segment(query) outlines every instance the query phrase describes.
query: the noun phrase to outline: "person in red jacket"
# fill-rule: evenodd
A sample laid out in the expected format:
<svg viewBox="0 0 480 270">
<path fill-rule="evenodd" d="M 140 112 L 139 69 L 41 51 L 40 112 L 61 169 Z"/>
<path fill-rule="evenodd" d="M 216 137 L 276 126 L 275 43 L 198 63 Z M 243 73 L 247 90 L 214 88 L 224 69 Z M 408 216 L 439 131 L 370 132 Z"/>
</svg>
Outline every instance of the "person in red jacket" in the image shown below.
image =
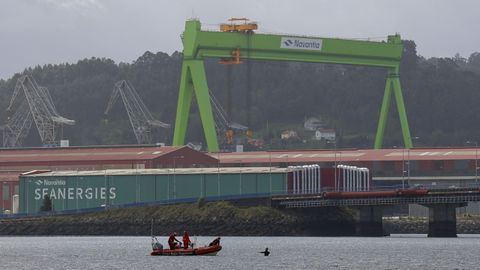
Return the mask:
<svg viewBox="0 0 480 270">
<path fill-rule="evenodd" d="M 188 249 L 191 243 L 189 236 L 187 231 L 184 231 L 183 238 L 183 245 L 184 249 Z"/>
<path fill-rule="evenodd" d="M 175 231 L 174 233 L 170 234 L 168 241 L 169 246 L 172 250 L 177 248 L 179 246 L 176 244 L 181 242 L 174 237 L 177 235 Z"/>
<path fill-rule="evenodd" d="M 220 239 L 222 238 L 218 237 L 212 241 L 209 245 L 210 246 L 215 246 L 220 245 Z"/>
</svg>

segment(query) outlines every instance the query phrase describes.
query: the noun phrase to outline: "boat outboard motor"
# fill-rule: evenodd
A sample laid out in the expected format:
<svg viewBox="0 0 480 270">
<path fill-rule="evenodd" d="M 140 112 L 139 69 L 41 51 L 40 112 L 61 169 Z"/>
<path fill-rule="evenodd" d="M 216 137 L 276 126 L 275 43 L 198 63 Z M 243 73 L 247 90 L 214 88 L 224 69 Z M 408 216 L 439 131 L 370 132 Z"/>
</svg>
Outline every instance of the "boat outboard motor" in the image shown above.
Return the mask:
<svg viewBox="0 0 480 270">
<path fill-rule="evenodd" d="M 152 239 L 152 248 L 154 251 L 159 250 L 163 250 L 163 246 L 156 238 L 156 237 L 154 238 L 155 240 Z"/>
<path fill-rule="evenodd" d="M 163 245 L 161 243 L 157 242 L 152 245 L 153 250 L 163 250 Z"/>
</svg>

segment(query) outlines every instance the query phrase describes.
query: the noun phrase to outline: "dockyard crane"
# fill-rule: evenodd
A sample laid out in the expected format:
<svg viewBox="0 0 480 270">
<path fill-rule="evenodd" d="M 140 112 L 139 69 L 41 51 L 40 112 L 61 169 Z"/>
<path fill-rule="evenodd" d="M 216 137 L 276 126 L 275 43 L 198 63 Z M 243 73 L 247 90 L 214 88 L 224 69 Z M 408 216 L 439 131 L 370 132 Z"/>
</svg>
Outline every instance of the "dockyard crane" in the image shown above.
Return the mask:
<svg viewBox="0 0 480 270">
<path fill-rule="evenodd" d="M 165 123 L 155 119 L 154 118 L 142 100 L 133 86 L 125 80 L 116 82 L 113 91 L 111 95 L 106 109 L 104 115 L 108 115 L 120 95 L 126 110 L 138 144 L 148 144 L 153 143 L 152 133 L 154 129 L 162 128 L 166 129 L 170 129 L 170 124 Z"/>
<path fill-rule="evenodd" d="M 3 135 L 3 147 L 21 147 L 23 144 L 23 142 L 30 130 L 33 122 L 33 118 L 26 100 L 22 100 L 21 104 L 19 106 L 15 111 L 12 116 L 7 118 L 7 123 L 2 127 Z"/>
<path fill-rule="evenodd" d="M 183 48 L 183 59 L 174 135 L 173 145 L 184 145 L 193 92 L 197 100 L 205 137 L 210 152 L 219 150 L 204 64 L 205 58 L 219 58 L 224 63 L 238 64 L 245 60 L 293 61 L 300 62 L 353 65 L 385 68 L 388 73 L 376 134 L 374 148 L 379 150 L 382 146 L 388 113 L 393 94 L 399 116 L 404 143 L 406 148 L 413 147 L 399 77 L 400 62 L 403 49 L 400 34 L 390 35 L 382 42 L 375 41 L 317 37 L 309 36 L 264 34 L 253 32 L 258 27 L 253 23 L 249 24 L 245 21 L 240 25 L 234 21 L 221 27 L 219 31 L 202 31 L 200 21 L 194 19 L 186 22 L 185 29 L 182 35 Z M 250 98 L 247 93 L 247 107 Z"/>
<path fill-rule="evenodd" d="M 249 131 L 248 127 L 238 123 L 232 121 L 228 118 L 227 114 L 224 109 L 213 94 L 210 92 L 210 99 L 212 104 L 213 112 L 217 133 L 224 135 L 227 144 L 232 144 L 233 140 L 234 134 L 239 132 L 244 134 L 249 135 L 248 131 Z"/>
<path fill-rule="evenodd" d="M 59 114 L 56 109 L 50 94 L 47 88 L 38 85 L 32 76 L 28 75 L 23 75 L 18 79 L 7 110 L 12 116 L 7 118 L 7 122 L 3 127 L 3 147 L 17 147 L 22 145 L 22 141 L 28 134 L 33 123 L 35 123 L 42 142 L 44 146 L 54 146 L 58 145 L 59 130 L 60 132 L 64 125 L 74 125 L 75 121 L 64 117 Z"/>
</svg>

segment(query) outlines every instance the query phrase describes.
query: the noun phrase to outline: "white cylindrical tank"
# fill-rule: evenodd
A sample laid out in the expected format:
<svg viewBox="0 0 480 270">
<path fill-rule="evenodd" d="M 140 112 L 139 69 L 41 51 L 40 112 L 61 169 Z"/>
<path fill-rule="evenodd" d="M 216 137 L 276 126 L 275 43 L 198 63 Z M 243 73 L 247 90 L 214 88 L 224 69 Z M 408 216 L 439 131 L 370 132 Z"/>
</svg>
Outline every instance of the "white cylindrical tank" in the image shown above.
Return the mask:
<svg viewBox="0 0 480 270">
<path fill-rule="evenodd" d="M 302 166 L 301 168 L 302 172 L 302 186 L 301 188 L 302 192 L 300 193 L 304 194 L 306 189 L 306 179 L 307 181 L 306 172 L 306 168 Z"/>
<path fill-rule="evenodd" d="M 368 168 L 364 168 L 366 169 L 366 184 L 367 190 L 370 190 L 370 175 L 369 170 Z"/>
<path fill-rule="evenodd" d="M 311 165 L 311 169 L 312 179 L 311 183 L 312 183 L 311 193 L 316 193 L 316 184 L 317 180 L 316 171 L 316 167 L 315 165 Z"/>
<path fill-rule="evenodd" d="M 340 165 L 338 166 L 341 170 L 342 177 L 341 175 L 342 183 L 342 191 L 346 191 L 346 183 L 347 179 L 346 166 L 344 165 Z"/>
<path fill-rule="evenodd" d="M 305 170 L 305 186 L 304 193 L 310 193 L 310 167 L 307 165 L 303 165 L 303 169 Z"/>
<path fill-rule="evenodd" d="M 348 166 L 348 191 L 352 191 L 353 189 L 353 166 Z"/>
<path fill-rule="evenodd" d="M 17 214 L 19 211 L 19 196 L 20 195 L 16 194 L 14 196 L 13 194 L 12 201 L 12 212 L 13 214 Z"/>
<path fill-rule="evenodd" d="M 312 193 L 313 189 L 313 175 L 312 166 L 310 165 L 308 165 L 308 178 L 309 176 L 308 185 L 308 193 Z"/>
<path fill-rule="evenodd" d="M 349 191 L 349 166 L 345 165 L 344 170 L 345 168 L 345 180 L 344 178 L 345 183 L 345 187 L 344 191 Z"/>
<path fill-rule="evenodd" d="M 310 165 L 310 178 L 311 176 L 310 185 L 310 193 L 315 193 L 315 167 L 314 165 Z"/>
<path fill-rule="evenodd" d="M 362 175 L 363 179 L 364 183 L 363 181 L 364 190 L 367 191 L 369 190 L 369 183 L 368 172 L 369 172 L 368 168 L 363 168 Z"/>
<path fill-rule="evenodd" d="M 303 169 L 305 172 L 305 188 L 303 193 L 310 193 L 310 173 L 309 168 L 308 166 L 304 166 Z"/>
<path fill-rule="evenodd" d="M 311 193 L 316 193 L 316 184 L 317 180 L 316 171 L 316 167 L 315 165 L 311 165 L 311 169 L 312 179 L 311 183 L 312 183 Z"/>
<path fill-rule="evenodd" d="M 345 187 L 344 191 L 349 191 L 349 166 L 346 166 L 344 167 L 345 171 L 345 180 L 344 178 L 345 183 Z"/>
<path fill-rule="evenodd" d="M 357 167 L 354 168 L 355 178 L 355 191 L 359 191 L 361 190 L 360 175 L 360 169 Z"/>
<path fill-rule="evenodd" d="M 342 183 L 338 182 L 338 188 L 343 191 L 349 192 L 356 191 L 365 191 L 370 190 L 370 176 L 369 169 L 365 167 L 361 167 L 346 165 L 338 165 L 335 169 L 339 170 L 339 174 L 338 178 Z M 318 187 L 321 187 L 320 183 Z"/>
<path fill-rule="evenodd" d="M 292 190 L 293 188 L 293 192 L 295 195 L 298 191 L 298 187 L 297 189 L 298 183 L 297 185 L 298 180 L 298 176 L 297 169 L 295 166 L 290 167 L 292 168 L 293 179 Z"/>
<path fill-rule="evenodd" d="M 355 168 L 354 166 L 350 166 L 350 172 L 351 178 L 350 191 L 355 191 Z"/>
</svg>

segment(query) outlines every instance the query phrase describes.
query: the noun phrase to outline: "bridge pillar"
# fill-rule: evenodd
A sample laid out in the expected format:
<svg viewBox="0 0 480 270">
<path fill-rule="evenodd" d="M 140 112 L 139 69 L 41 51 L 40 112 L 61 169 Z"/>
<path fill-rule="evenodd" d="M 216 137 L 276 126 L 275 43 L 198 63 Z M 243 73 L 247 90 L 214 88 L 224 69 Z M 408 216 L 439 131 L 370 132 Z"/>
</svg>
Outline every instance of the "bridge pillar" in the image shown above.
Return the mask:
<svg viewBox="0 0 480 270">
<path fill-rule="evenodd" d="M 382 220 L 383 212 L 383 206 L 360 206 L 355 208 L 357 212 L 356 217 L 357 224 L 356 225 L 356 234 L 359 236 L 384 236 L 386 235 L 383 230 L 383 224 Z"/>
<path fill-rule="evenodd" d="M 453 204 L 439 204 L 425 205 L 429 210 L 429 228 L 428 237 L 457 237 L 456 222 L 456 208 L 465 206 L 465 204 Z"/>
</svg>

